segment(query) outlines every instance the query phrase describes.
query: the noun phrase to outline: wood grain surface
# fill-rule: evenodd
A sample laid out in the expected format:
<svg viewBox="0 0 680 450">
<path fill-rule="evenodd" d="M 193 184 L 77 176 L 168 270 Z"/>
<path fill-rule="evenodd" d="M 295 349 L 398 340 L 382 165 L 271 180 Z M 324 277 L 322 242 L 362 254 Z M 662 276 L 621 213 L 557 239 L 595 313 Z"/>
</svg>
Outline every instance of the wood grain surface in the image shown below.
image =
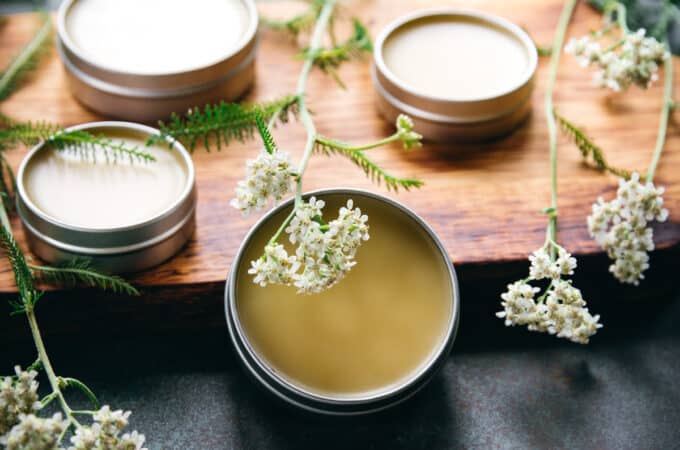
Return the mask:
<svg viewBox="0 0 680 450">
<path fill-rule="evenodd" d="M 550 203 L 550 181 L 547 128 L 542 104 L 548 61 L 541 58 L 533 101 L 533 114 L 525 125 L 506 138 L 483 144 L 425 144 L 421 150 L 405 153 L 397 144 L 370 154 L 392 173 L 426 180 L 423 189 L 394 195 L 370 183 L 359 170 L 343 159 L 314 156 L 305 179 L 305 189 L 345 186 L 372 189 L 396 198 L 423 216 L 441 238 L 459 272 L 462 289 L 474 292 L 474 280 L 493 279 L 502 285 L 527 269 L 526 255 L 544 242 L 546 219 L 539 211 Z M 175 325 L 153 319 L 159 327 L 172 328 L 197 315 L 207 306 L 206 322 L 222 320 L 216 317 L 226 275 L 239 244 L 258 215 L 244 218 L 228 205 L 237 181 L 243 176 L 245 161 L 258 151 L 258 141 L 234 145 L 222 151 L 208 153 L 198 148 L 194 155 L 199 196 L 197 232 L 187 247 L 175 258 L 154 269 L 129 277 L 146 292 L 143 297 L 130 301 L 79 290 L 54 294 L 55 298 L 87 296 L 83 317 L 145 314 L 139 304 L 172 307 Z M 590 72 L 581 68 L 568 54 L 562 58 L 555 99 L 557 109 L 580 125 L 605 149 L 612 165 L 646 170 L 655 142 L 661 104 L 661 81 L 648 91 L 632 89 L 625 95 L 612 95 L 592 87 Z M 382 121 L 374 107 L 369 61 L 347 63 L 339 70 L 348 90 L 339 89 L 331 78 L 317 71 L 309 82 L 309 101 L 319 133 L 359 144 L 392 134 L 393 126 Z M 598 263 L 593 272 L 607 278 L 607 261 L 587 232 L 585 219 L 598 195 L 609 199 L 615 192 L 616 178 L 586 168 L 576 147 L 562 135 L 559 140 L 559 241 L 577 255 L 592 255 Z M 374 0 L 346 3 L 342 14 L 363 17 L 374 37 L 385 24 L 407 12 L 420 8 L 446 5 L 473 8 L 501 15 L 525 27 L 537 43 L 549 45 L 563 4 L 558 0 L 528 0 L 410 1 Z M 22 88 L 0 105 L 1 112 L 19 120 L 48 120 L 67 126 L 104 118 L 81 107 L 67 90 L 64 73 L 55 51 Z M 255 86 L 246 101 L 269 100 L 293 91 L 301 65 L 295 45 L 272 31 L 261 32 Z M 677 124 L 672 119 L 665 150 L 655 182 L 666 187 L 665 201 L 670 211 L 669 221 L 655 228 L 658 249 L 677 250 L 680 233 L 679 135 Z M 12 16 L 0 31 L 0 68 L 29 38 L 39 21 L 35 15 Z M 274 135 L 280 146 L 299 158 L 304 144 L 304 129 L 294 123 L 276 129 Z M 578 7 L 567 35 L 579 36 L 599 26 L 600 16 L 581 2 Z M 10 295 L 15 289 L 10 269 L 4 258 L 0 262 L 0 292 Z M 262 13 L 284 15 L 297 7 L 292 3 L 263 4 Z M 653 258 L 651 272 L 668 270 L 674 258 Z M 16 168 L 27 149 L 8 154 Z M 20 244 L 25 240 L 17 218 L 12 223 Z M 651 287 L 647 281 L 639 289 L 638 294 Z M 472 294 L 464 302 L 479 301 Z"/>
</svg>

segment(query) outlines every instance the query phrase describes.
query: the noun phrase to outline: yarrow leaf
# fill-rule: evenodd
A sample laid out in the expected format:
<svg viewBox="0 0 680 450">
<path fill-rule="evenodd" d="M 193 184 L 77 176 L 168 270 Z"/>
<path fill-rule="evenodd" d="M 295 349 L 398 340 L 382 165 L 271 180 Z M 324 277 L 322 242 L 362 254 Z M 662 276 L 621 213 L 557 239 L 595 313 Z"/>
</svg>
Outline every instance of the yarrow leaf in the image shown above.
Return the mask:
<svg viewBox="0 0 680 450">
<path fill-rule="evenodd" d="M 555 112 L 555 116 L 561 126 L 564 133 L 569 136 L 585 158 L 591 157 L 598 170 L 605 171 L 622 178 L 629 179 L 631 175 L 631 171 L 624 169 L 611 166 L 607 162 L 602 149 L 597 145 L 580 129 L 574 124 L 561 115 Z"/>
<path fill-rule="evenodd" d="M 93 267 L 90 259 L 84 258 L 76 258 L 56 267 L 32 265 L 27 266 L 37 278 L 48 282 L 69 285 L 74 285 L 80 283 L 90 287 L 111 291 L 118 294 L 124 294 L 132 296 L 139 296 L 140 292 L 133 286 L 119 276 L 110 275 L 102 272 Z"/>
<path fill-rule="evenodd" d="M 183 117 L 173 113 L 169 122 L 159 122 L 160 133 L 149 140 L 148 144 L 164 142 L 180 141 L 193 151 L 198 143 L 202 143 L 208 151 L 212 148 L 219 150 L 234 140 L 242 142 L 252 138 L 257 128 L 256 116 L 260 114 L 263 120 L 273 120 L 283 123 L 288 122 L 291 116 L 295 116 L 298 108 L 297 96 L 289 95 L 270 102 L 254 105 L 220 102 L 222 103 L 191 109 Z"/>
<path fill-rule="evenodd" d="M 0 75 L 0 101 L 5 99 L 10 96 L 21 83 L 27 73 L 34 69 L 42 57 L 50 47 L 52 31 L 52 23 L 48 14 L 43 14 L 44 18 L 44 22 L 28 44 L 22 50 L 11 62 L 7 68 Z"/>
</svg>

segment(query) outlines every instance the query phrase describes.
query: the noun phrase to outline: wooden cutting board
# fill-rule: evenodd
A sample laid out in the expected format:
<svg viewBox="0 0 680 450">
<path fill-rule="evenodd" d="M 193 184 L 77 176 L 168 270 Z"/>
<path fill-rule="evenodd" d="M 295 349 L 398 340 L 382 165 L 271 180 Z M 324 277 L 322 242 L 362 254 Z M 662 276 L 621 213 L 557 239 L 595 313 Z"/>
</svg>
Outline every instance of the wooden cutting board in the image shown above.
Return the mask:
<svg viewBox="0 0 680 450">
<path fill-rule="evenodd" d="M 502 286 L 527 271 L 527 254 L 544 243 L 546 218 L 538 212 L 549 204 L 550 184 L 547 129 L 542 105 L 548 60 L 541 58 L 532 118 L 520 129 L 504 139 L 482 144 L 425 144 L 421 150 L 405 153 L 397 144 L 370 154 L 392 173 L 426 180 L 423 189 L 396 195 L 370 183 L 357 168 L 344 159 L 314 156 L 305 179 L 305 190 L 342 186 L 368 188 L 396 198 L 422 215 L 442 239 L 459 273 L 464 306 L 485 302 L 494 310 Z M 235 144 L 222 151 L 208 153 L 199 147 L 194 154 L 199 196 L 197 233 L 180 255 L 154 269 L 128 277 L 145 292 L 141 298 L 128 299 L 82 290 L 49 292 L 42 314 L 53 329 L 75 329 L 108 321 L 122 331 L 130 328 L 165 329 L 223 323 L 221 308 L 224 281 L 237 248 L 258 215 L 244 218 L 228 205 L 237 181 L 244 175 L 244 162 L 259 150 L 259 143 Z M 625 95 L 612 95 L 592 87 L 591 75 L 567 55 L 563 56 L 554 102 L 562 114 L 587 128 L 588 132 L 606 151 L 613 165 L 644 170 L 649 162 L 656 137 L 662 95 L 660 82 L 648 91 L 633 89 Z M 342 91 L 330 77 L 316 71 L 309 82 L 309 99 L 319 133 L 345 141 L 361 143 L 384 137 L 394 130 L 376 114 L 369 59 L 345 64 L 339 72 L 348 88 Z M 617 289 L 607 273 L 608 262 L 587 232 L 585 220 L 597 196 L 613 197 L 617 179 L 586 168 L 576 147 L 561 135 L 559 142 L 559 241 L 578 256 L 594 255 L 581 260 L 598 262 L 580 272 L 593 279 L 608 279 L 604 285 Z M 372 0 L 345 4 L 344 16 L 358 15 L 367 23 L 374 37 L 386 23 L 411 10 L 440 5 L 473 8 L 502 15 L 526 28 L 538 43 L 549 45 L 563 4 L 558 0 L 447 0 Z M 0 105 L 1 112 L 19 120 L 44 120 L 69 125 L 104 119 L 80 106 L 70 95 L 59 58 L 54 51 L 21 89 Z M 246 101 L 270 100 L 293 91 L 301 65 L 295 45 L 271 31 L 262 31 L 255 86 Z M 680 239 L 680 134 L 673 120 L 656 181 L 667 188 L 665 199 L 671 219 L 654 230 L 658 249 L 677 250 Z M 0 68 L 29 39 L 39 20 L 35 15 L 13 15 L 0 30 Z M 294 122 L 274 130 L 279 146 L 299 158 L 304 142 L 304 129 Z M 599 26 L 601 16 L 582 3 L 577 8 L 568 35 L 577 37 Z M 10 298 L 15 289 L 10 269 L 4 258 L 0 262 L 0 296 Z M 287 2 L 261 5 L 262 13 L 285 16 L 298 6 Z M 651 274 L 671 271 L 673 258 L 653 256 Z M 0 331 L 24 327 L 1 313 Z M 27 149 L 20 149 L 8 155 L 16 168 Z M 647 280 L 635 293 L 643 297 L 656 286 Z M 17 218 L 11 221 L 20 244 L 26 242 Z M 592 296 L 609 297 L 615 291 L 592 290 Z"/>
</svg>

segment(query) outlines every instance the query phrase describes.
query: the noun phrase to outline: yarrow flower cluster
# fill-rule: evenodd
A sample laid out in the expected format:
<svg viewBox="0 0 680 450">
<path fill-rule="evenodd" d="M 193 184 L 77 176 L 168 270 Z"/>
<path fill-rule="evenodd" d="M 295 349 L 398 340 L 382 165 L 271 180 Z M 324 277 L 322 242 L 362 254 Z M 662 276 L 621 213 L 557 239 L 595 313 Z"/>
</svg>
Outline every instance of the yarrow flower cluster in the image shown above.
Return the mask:
<svg viewBox="0 0 680 450">
<path fill-rule="evenodd" d="M 295 172 L 292 167 L 289 154 L 281 151 L 269 152 L 263 149 L 255 160 L 248 160 L 246 166 L 246 176 L 244 180 L 238 182 L 236 190 L 236 197 L 231 201 L 231 205 L 246 215 L 254 211 L 260 210 L 267 206 L 269 199 L 273 199 L 275 205 L 291 192 L 291 182 Z"/>
<path fill-rule="evenodd" d="M 24 371 L 18 366 L 15 366 L 15 377 L 8 376 L 0 381 L 0 436 L 4 435 L 18 423 L 22 414 L 30 414 L 39 410 L 41 405 L 39 399 L 37 391 L 38 387 L 38 382 L 34 379 L 38 376 L 36 370 Z"/>
<path fill-rule="evenodd" d="M 42 418 L 38 417 L 33 414 L 21 414 L 19 418 L 19 422 L 11 429 L 9 433 L 0 438 L 0 444 L 4 445 L 7 450 L 49 450 L 58 449 L 59 438 L 66 429 L 68 425 L 68 421 L 62 419 L 61 413 L 55 413 L 51 418 Z"/>
<path fill-rule="evenodd" d="M 652 37 L 646 37 L 646 30 L 641 28 L 635 32 L 625 33 L 620 41 L 604 50 L 596 39 L 601 34 L 587 35 L 578 39 L 572 38 L 565 47 L 565 51 L 575 55 L 579 63 L 583 66 L 594 66 L 600 68 L 594 75 L 594 80 L 597 86 L 611 89 L 617 92 L 623 91 L 633 84 L 645 89 L 658 79 L 658 66 L 670 57 L 665 45 Z"/>
<path fill-rule="evenodd" d="M 274 241 L 266 246 L 263 254 L 258 260 L 251 262 L 250 274 L 254 276 L 254 282 L 262 286 L 270 284 L 279 284 L 298 287 L 298 293 L 317 293 L 329 288 L 344 278 L 351 268 L 356 264 L 355 255 L 362 242 L 369 239 L 368 217 L 362 214 L 360 208 L 355 208 L 351 199 L 347 201 L 346 206 L 340 208 L 338 217 L 327 224 L 322 219 L 325 203 L 312 196 L 307 202 L 303 202 L 297 207 L 294 215 L 285 230 L 289 237 L 290 243 L 296 246 L 295 255 L 289 255 L 284 246 Z"/>
<path fill-rule="evenodd" d="M 533 252 L 529 257 L 531 265 L 529 278 L 508 284 L 508 290 L 501 295 L 503 310 L 495 314 L 505 320 L 505 326 L 523 325 L 532 331 L 544 332 L 582 344 L 587 344 L 590 338 L 602 326 L 599 322 L 599 315 L 592 316 L 589 311 L 579 289 L 575 288 L 570 280 L 563 280 L 563 276 L 572 275 L 577 265 L 576 260 L 562 246 L 549 242 L 545 246 Z M 549 280 L 549 285 L 540 297 L 536 298 L 541 289 L 531 285 L 528 281 Z M 555 258 L 551 254 L 551 250 L 555 252 Z"/>
<path fill-rule="evenodd" d="M 629 180 L 620 179 L 616 198 L 606 203 L 601 196 L 592 208 L 592 213 L 587 219 L 589 233 L 615 262 L 608 269 L 620 282 L 637 285 L 644 277 L 644 271 L 649 268 L 649 259 L 648 252 L 654 249 L 653 232 L 651 225 L 653 221 L 664 222 L 668 216 L 668 210 L 663 208 L 663 187 L 656 188 L 652 182 L 642 183 L 638 174 L 634 173 Z"/>
<path fill-rule="evenodd" d="M 130 411 L 124 412 L 121 410 L 112 411 L 109 406 L 105 405 L 93 415 L 94 423 L 88 427 L 78 427 L 71 439 L 72 446 L 68 450 L 147 450 L 143 448 L 145 440 L 145 436 L 135 431 L 127 433 L 121 434 L 128 424 L 128 419 L 130 415 Z"/>
</svg>

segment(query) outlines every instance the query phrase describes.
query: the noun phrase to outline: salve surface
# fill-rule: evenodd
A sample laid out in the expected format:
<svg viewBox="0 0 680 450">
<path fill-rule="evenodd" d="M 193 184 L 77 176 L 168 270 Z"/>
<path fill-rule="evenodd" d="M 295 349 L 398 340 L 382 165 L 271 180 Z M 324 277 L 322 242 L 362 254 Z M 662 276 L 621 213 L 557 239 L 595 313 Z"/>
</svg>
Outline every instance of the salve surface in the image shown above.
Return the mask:
<svg viewBox="0 0 680 450">
<path fill-rule="evenodd" d="M 284 216 L 270 220 L 250 243 L 239 269 L 237 285 L 237 309 L 242 326 L 249 342 L 270 365 L 287 380 L 310 391 L 335 398 L 350 398 L 383 391 L 406 379 L 424 366 L 444 339 L 450 321 L 452 288 L 448 272 L 441 256 L 427 234 L 402 212 L 387 207 L 375 200 L 364 197 L 354 197 L 354 204 L 369 216 L 370 238 L 357 252 L 357 264 L 343 281 L 323 293 L 315 295 L 297 295 L 295 289 L 278 286 L 261 287 L 252 283 L 252 276 L 246 273 L 251 261 L 256 258 Z M 347 197 L 325 196 L 325 215 L 335 216 Z"/>
<path fill-rule="evenodd" d="M 484 98 L 501 94 L 521 84 L 529 68 L 529 54 L 520 41 L 506 31 L 483 22 L 463 17 L 421 19 L 396 29 L 386 40 L 383 49 L 383 58 L 388 69 L 401 81 L 415 92 L 434 97 L 462 100 Z"/>
<path fill-rule="evenodd" d="M 66 30 L 75 45 L 92 61 L 105 67 L 120 71 L 144 74 L 172 73 L 193 69 L 215 63 L 232 52 L 245 31 L 248 23 L 248 12 L 244 4 L 239 0 L 77 0 L 66 15 Z"/>
<path fill-rule="evenodd" d="M 60 222 L 72 226 L 94 229 L 105 229 L 135 225 L 157 216 L 177 201 L 187 185 L 188 177 L 186 166 L 180 154 L 163 146 L 145 147 L 144 137 L 131 133 L 107 129 L 100 131 L 116 142 L 123 142 L 129 146 L 136 146 L 157 158 L 155 162 L 131 161 L 123 156 L 115 162 L 107 162 L 102 153 L 96 153 L 96 162 L 79 157 L 77 153 L 68 150 L 58 151 L 51 148 L 43 148 L 30 160 L 25 168 L 23 179 L 27 196 L 39 210 Z M 99 134 L 99 129 L 91 131 Z"/>
</svg>

